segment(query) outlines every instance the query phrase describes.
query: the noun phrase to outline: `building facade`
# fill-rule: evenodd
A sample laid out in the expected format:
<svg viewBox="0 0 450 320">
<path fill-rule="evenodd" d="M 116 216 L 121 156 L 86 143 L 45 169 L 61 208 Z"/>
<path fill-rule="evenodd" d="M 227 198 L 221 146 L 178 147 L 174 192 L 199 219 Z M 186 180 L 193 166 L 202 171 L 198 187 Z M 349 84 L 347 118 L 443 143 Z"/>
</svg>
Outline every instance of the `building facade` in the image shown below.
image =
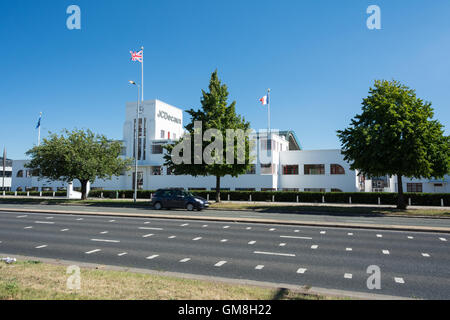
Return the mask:
<svg viewBox="0 0 450 320">
<path fill-rule="evenodd" d="M 252 133 L 250 137 L 253 142 L 252 152 L 254 160 L 250 170 L 237 178 L 226 176 L 221 179 L 221 187 L 225 190 L 251 190 L 260 191 L 275 190 L 317 192 L 370 192 L 374 191 L 397 192 L 396 177 L 379 178 L 370 180 L 359 176 L 344 159 L 341 150 L 302 150 L 301 145 L 293 131 L 272 131 L 269 135 L 266 130 Z M 183 110 L 158 100 L 144 101 L 140 109 L 139 118 L 137 122 L 137 103 L 127 103 L 123 128 L 123 150 L 122 155 L 131 158 L 138 157 L 138 190 L 155 190 L 159 188 L 173 187 L 202 190 L 211 190 L 215 188 L 215 177 L 174 176 L 164 165 L 163 152 L 163 145 L 176 141 L 184 134 L 183 121 Z M 64 190 L 67 186 L 67 182 L 40 180 L 24 167 L 26 160 L 17 160 L 12 163 L 12 191 L 53 191 Z M 134 170 L 108 180 L 97 180 L 91 185 L 91 189 L 110 190 L 129 190 L 134 188 Z M 448 177 L 441 181 L 404 179 L 404 191 L 449 192 Z M 135 138 L 136 127 L 138 131 L 138 142 L 136 147 Z M 81 186 L 77 180 L 72 184 L 76 188 Z"/>
</svg>

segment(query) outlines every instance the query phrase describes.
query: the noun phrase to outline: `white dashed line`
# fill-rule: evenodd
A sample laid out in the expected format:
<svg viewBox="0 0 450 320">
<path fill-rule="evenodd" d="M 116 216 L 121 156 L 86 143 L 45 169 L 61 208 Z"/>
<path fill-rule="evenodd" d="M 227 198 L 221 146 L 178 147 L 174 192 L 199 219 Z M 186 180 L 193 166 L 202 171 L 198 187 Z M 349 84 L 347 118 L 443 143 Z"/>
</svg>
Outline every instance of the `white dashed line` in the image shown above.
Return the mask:
<svg viewBox="0 0 450 320">
<path fill-rule="evenodd" d="M 34 227 L 30 226 L 26 226 L 28 227 L 24 227 L 24 229 L 32 229 Z"/>
<path fill-rule="evenodd" d="M 182 226 L 180 227 L 188 226 L 190 224 L 186 223 L 179 226 Z"/>
<path fill-rule="evenodd" d="M 348 236 L 353 236 L 355 234 L 351 233 L 347 233 Z"/>
<path fill-rule="evenodd" d="M 150 224 L 150 222 L 146 221 L 148 222 L 144 222 L 144 224 Z"/>
<path fill-rule="evenodd" d="M 121 242 L 118 240 L 100 239 L 90 239 L 91 241 L 102 242 L 117 243 Z"/>
<path fill-rule="evenodd" d="M 190 258 L 185 258 L 181 260 L 178 262 L 183 263 L 187 262 L 191 260 Z"/>
<path fill-rule="evenodd" d="M 227 239 L 222 239 L 221 242 L 227 242 L 229 240 Z"/>
<path fill-rule="evenodd" d="M 176 238 L 176 236 L 170 236 L 167 238 L 172 239 Z"/>
<path fill-rule="evenodd" d="M 68 229 L 62 229 L 59 231 L 64 232 L 70 230 Z"/>
<path fill-rule="evenodd" d="M 312 249 L 314 250 L 318 248 L 318 245 L 312 245 L 311 248 Z"/>
<path fill-rule="evenodd" d="M 352 248 L 346 248 L 346 251 L 352 251 Z"/>
<path fill-rule="evenodd" d="M 155 258 L 159 257 L 159 255 L 154 255 L 150 256 L 145 259 L 150 260 L 151 260 Z"/>
<path fill-rule="evenodd" d="M 220 267 L 228 262 L 226 261 L 220 261 L 214 265 L 216 267 Z"/>
<path fill-rule="evenodd" d="M 250 227 L 246 227 L 246 230 L 251 230 L 253 228 Z"/>
<path fill-rule="evenodd" d="M 115 222 L 117 220 L 110 220 L 107 222 Z"/>
<path fill-rule="evenodd" d="M 390 254 L 389 250 L 382 250 L 382 253 L 386 255 L 389 255 Z"/>
<path fill-rule="evenodd" d="M 344 276 L 345 279 L 352 279 L 352 274 L 348 273 L 345 273 Z"/>
<path fill-rule="evenodd" d="M 109 232 L 107 231 L 102 231 L 104 232 L 100 232 L 100 234 L 107 234 Z"/>
<path fill-rule="evenodd" d="M 46 219 L 53 219 L 55 217 L 53 217 L 49 216 L 51 217 L 46 217 Z"/>
<path fill-rule="evenodd" d="M 294 230 L 295 234 L 296 233 L 300 232 L 300 230 Z"/>
<path fill-rule="evenodd" d="M 279 246 L 282 247 L 286 246 L 286 243 L 280 243 Z"/>
<path fill-rule="evenodd" d="M 20 216 L 15 217 L 17 218 L 24 218 L 29 216 L 26 215 L 22 215 Z"/>
<path fill-rule="evenodd" d="M 258 265 L 254 268 L 257 270 L 260 270 L 264 268 L 264 265 Z"/>
<path fill-rule="evenodd" d="M 403 284 L 405 283 L 404 279 L 400 277 L 395 277 L 394 279 L 396 283 Z"/>
<path fill-rule="evenodd" d="M 155 234 L 147 234 L 142 236 L 143 238 L 147 238 L 152 236 Z"/>
<path fill-rule="evenodd" d="M 275 228 L 271 228 L 271 229 L 268 230 L 270 231 L 275 231 L 276 229 Z"/>
<path fill-rule="evenodd" d="M 422 253 L 422 256 L 425 257 L 429 257 L 431 256 L 427 253 Z"/>
<path fill-rule="evenodd" d="M 409 239 L 414 239 L 414 237 L 410 236 L 406 237 Z"/>
<path fill-rule="evenodd" d="M 256 254 L 271 255 L 282 256 L 295 257 L 295 254 L 291 254 L 281 253 L 267 252 L 255 251 L 252 253 Z"/>
<path fill-rule="evenodd" d="M 140 230 L 156 230 L 161 231 L 164 229 L 162 228 L 146 227 L 139 227 Z"/>
<path fill-rule="evenodd" d="M 255 241 L 249 241 L 248 244 L 251 245 L 255 244 L 257 242 Z"/>
<path fill-rule="evenodd" d="M 312 238 L 310 237 L 305 237 L 289 236 L 280 236 L 280 238 L 283 238 L 296 239 L 312 240 Z"/>
<path fill-rule="evenodd" d="M 326 231 L 320 231 L 320 234 L 326 234 Z"/>
<path fill-rule="evenodd" d="M 43 221 L 36 221 L 33 223 L 40 224 L 55 224 L 55 222 Z"/>
<path fill-rule="evenodd" d="M 376 237 L 381 238 L 384 236 L 381 234 L 377 234 Z"/>
<path fill-rule="evenodd" d="M 202 228 L 204 228 L 208 227 L 208 225 L 203 225 Z"/>
<path fill-rule="evenodd" d="M 80 221 L 85 220 L 83 218 L 80 218 L 76 219 L 76 221 Z"/>
<path fill-rule="evenodd" d="M 296 273 L 300 274 L 304 274 L 307 270 L 306 268 L 299 268 Z"/>
<path fill-rule="evenodd" d="M 101 251 L 101 249 L 96 249 L 92 250 L 84 253 L 89 254 L 95 253 Z"/>
<path fill-rule="evenodd" d="M 202 237 L 197 237 L 193 239 L 191 240 L 193 241 L 197 241 L 202 239 Z"/>
<path fill-rule="evenodd" d="M 124 253 L 119 253 L 118 256 L 123 256 L 127 254 L 127 252 L 122 252 Z"/>
<path fill-rule="evenodd" d="M 228 229 L 230 227 L 228 226 L 224 226 L 223 229 Z"/>
<path fill-rule="evenodd" d="M 37 249 L 39 249 L 47 247 L 47 245 L 43 245 L 35 247 Z"/>
<path fill-rule="evenodd" d="M 445 238 L 439 238 L 440 240 L 446 242 L 448 240 Z"/>
</svg>

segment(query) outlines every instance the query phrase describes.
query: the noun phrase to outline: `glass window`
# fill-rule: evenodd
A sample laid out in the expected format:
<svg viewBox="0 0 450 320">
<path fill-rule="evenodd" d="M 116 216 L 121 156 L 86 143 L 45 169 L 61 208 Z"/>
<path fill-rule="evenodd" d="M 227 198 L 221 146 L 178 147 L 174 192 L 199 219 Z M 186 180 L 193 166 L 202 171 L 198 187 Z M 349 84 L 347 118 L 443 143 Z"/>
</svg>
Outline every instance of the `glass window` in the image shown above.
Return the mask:
<svg viewBox="0 0 450 320">
<path fill-rule="evenodd" d="M 152 146 L 152 154 L 163 154 L 163 146 L 161 144 L 157 144 L 155 142 Z"/>
<path fill-rule="evenodd" d="M 326 189 L 324 188 L 305 188 L 304 191 L 307 192 L 325 192 Z"/>
<path fill-rule="evenodd" d="M 423 192 L 423 188 L 422 183 L 407 183 L 407 192 L 415 193 L 419 193 Z"/>
<path fill-rule="evenodd" d="M 139 190 L 143 190 L 143 172 L 138 172 L 137 179 L 137 189 Z M 134 190 L 135 184 L 135 172 L 133 172 L 133 176 L 132 177 L 133 179 L 132 184 Z"/>
<path fill-rule="evenodd" d="M 324 164 L 308 164 L 304 165 L 304 174 L 307 175 L 324 175 L 325 173 L 325 168 Z"/>
<path fill-rule="evenodd" d="M 341 165 L 337 164 L 331 164 L 330 167 L 330 173 L 333 175 L 341 175 L 345 174 L 345 170 Z"/>
<path fill-rule="evenodd" d="M 245 174 L 256 174 L 256 166 L 255 164 L 251 164 L 249 169 L 247 170 Z"/>
<path fill-rule="evenodd" d="M 23 170 L 19 170 L 17 173 L 16 177 L 21 178 L 23 177 Z"/>
<path fill-rule="evenodd" d="M 165 138 L 165 130 L 161 130 L 160 134 L 160 138 L 163 139 Z"/>
<path fill-rule="evenodd" d="M 162 167 L 160 166 L 152 166 L 151 169 L 151 175 L 162 175 Z"/>
<path fill-rule="evenodd" d="M 273 165 L 271 164 L 261 164 L 261 174 L 273 174 Z"/>
<path fill-rule="evenodd" d="M 283 168 L 283 174 L 286 175 L 298 175 L 298 171 L 299 167 L 298 165 L 284 165 Z"/>
</svg>

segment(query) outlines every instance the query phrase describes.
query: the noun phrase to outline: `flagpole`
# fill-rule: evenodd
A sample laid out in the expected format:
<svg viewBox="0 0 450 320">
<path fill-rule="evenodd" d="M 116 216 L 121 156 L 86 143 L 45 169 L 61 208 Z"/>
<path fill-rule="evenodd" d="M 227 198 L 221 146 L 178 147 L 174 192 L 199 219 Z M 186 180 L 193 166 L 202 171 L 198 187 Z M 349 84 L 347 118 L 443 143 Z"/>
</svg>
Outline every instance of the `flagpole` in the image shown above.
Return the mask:
<svg viewBox="0 0 450 320">
<path fill-rule="evenodd" d="M 268 97 L 267 95 L 268 103 L 268 135 L 272 134 L 271 133 L 270 115 L 270 104 L 271 100 L 270 97 L 270 93 L 271 89 L 269 87 L 268 92 Z"/>
<path fill-rule="evenodd" d="M 142 64 L 141 62 L 142 70 L 142 76 L 141 83 L 142 89 L 141 87 L 142 93 L 142 105 L 144 101 L 144 48 L 143 46 L 141 47 L 142 51 Z"/>
<path fill-rule="evenodd" d="M 3 154 L 3 172 L 2 191 L 5 191 L 5 182 L 6 166 L 6 147 L 4 147 Z"/>
<path fill-rule="evenodd" d="M 40 142 L 41 128 L 41 122 L 42 112 L 40 112 L 39 124 L 38 131 L 38 142 L 37 146 L 40 146 Z"/>
</svg>

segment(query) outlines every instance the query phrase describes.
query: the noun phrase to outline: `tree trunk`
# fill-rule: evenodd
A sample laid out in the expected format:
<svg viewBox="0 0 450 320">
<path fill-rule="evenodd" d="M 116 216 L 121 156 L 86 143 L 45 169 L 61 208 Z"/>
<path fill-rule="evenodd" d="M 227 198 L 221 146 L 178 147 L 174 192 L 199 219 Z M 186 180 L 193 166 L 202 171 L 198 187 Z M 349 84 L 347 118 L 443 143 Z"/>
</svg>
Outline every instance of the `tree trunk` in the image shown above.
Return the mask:
<svg viewBox="0 0 450 320">
<path fill-rule="evenodd" d="M 407 208 L 407 207 L 404 196 L 403 190 L 402 177 L 401 175 L 397 175 L 398 194 L 398 198 L 397 209 L 401 209 L 403 210 Z"/>
<path fill-rule="evenodd" d="M 87 185 L 89 181 L 79 181 L 81 182 L 81 186 L 82 200 L 87 200 Z"/>
<path fill-rule="evenodd" d="M 216 202 L 219 203 L 221 201 L 220 196 L 220 176 L 216 176 Z"/>
</svg>

